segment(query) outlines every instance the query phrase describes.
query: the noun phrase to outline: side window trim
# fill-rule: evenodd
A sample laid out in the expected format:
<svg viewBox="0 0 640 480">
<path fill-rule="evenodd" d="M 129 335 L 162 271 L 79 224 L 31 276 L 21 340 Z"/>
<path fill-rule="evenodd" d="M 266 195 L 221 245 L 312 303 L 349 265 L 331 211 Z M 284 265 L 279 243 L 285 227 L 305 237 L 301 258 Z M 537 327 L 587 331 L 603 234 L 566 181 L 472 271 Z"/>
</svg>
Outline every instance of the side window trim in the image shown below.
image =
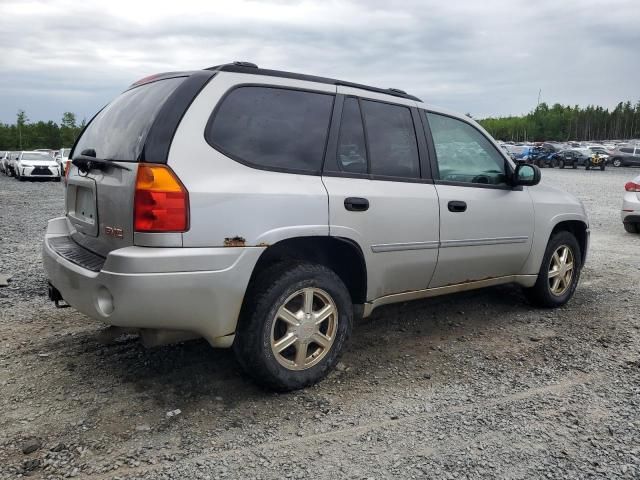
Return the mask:
<svg viewBox="0 0 640 480">
<path fill-rule="evenodd" d="M 327 151 L 331 125 L 335 110 L 337 94 L 324 91 L 273 84 L 248 82 L 236 84 L 231 87 L 220 97 L 208 119 L 202 134 L 206 143 L 220 153 L 245 166 L 259 170 L 283 173 L 288 173 L 306 175 L 320 176 L 322 172 L 324 160 Z M 208 133 L 222 105 L 227 97 L 234 91 L 244 87 L 258 87 L 311 93 L 332 96 L 332 112 L 329 116 L 329 122 L 327 126 L 319 169 L 315 170 L 287 168 L 271 167 L 260 165 L 241 158 L 227 151 L 210 139 Z"/>
<path fill-rule="evenodd" d="M 365 118 L 363 111 L 362 100 L 360 97 L 355 97 L 357 100 L 364 133 L 365 148 L 367 161 L 367 174 L 371 179 L 371 157 L 369 143 L 368 133 L 367 126 Z"/>
<path fill-rule="evenodd" d="M 475 188 L 511 190 L 522 190 L 522 187 L 514 187 L 507 185 L 497 185 L 439 180 L 439 170 L 433 137 L 429 123 L 427 113 L 444 116 L 456 120 L 460 121 L 473 128 L 480 134 L 488 140 L 490 144 L 504 160 L 505 168 L 508 169 L 508 175 L 513 175 L 514 170 L 506 158 L 486 135 L 474 125 L 461 118 L 443 113 L 427 109 L 421 109 L 422 114 L 421 117 L 424 123 L 426 137 L 430 155 L 430 162 L 433 175 L 433 182 L 437 184 Z"/>
</svg>

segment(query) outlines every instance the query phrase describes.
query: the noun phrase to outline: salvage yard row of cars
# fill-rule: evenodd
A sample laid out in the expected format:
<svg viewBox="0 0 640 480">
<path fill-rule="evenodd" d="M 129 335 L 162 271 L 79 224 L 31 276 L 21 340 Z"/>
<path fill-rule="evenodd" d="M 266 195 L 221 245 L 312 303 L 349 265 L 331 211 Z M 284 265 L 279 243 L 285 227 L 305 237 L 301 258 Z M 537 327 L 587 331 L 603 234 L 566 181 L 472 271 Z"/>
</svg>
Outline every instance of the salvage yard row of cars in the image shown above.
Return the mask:
<svg viewBox="0 0 640 480">
<path fill-rule="evenodd" d="M 604 170 L 608 164 L 615 167 L 630 166 L 640 166 L 640 143 L 634 142 L 604 143 L 600 144 L 572 142 L 568 143 L 551 142 L 519 144 L 504 142 L 500 142 L 501 146 L 511 157 L 515 162 L 531 163 L 541 167 L 576 168 L 580 166 L 586 169 L 597 169 Z"/>
<path fill-rule="evenodd" d="M 65 169 L 68 165 L 69 148 L 63 148 L 58 151 L 44 149 L 29 151 L 0 151 L 0 172 L 8 176 L 12 176 L 22 181 L 29 179 L 51 179 L 58 182 L 64 174 Z"/>
</svg>

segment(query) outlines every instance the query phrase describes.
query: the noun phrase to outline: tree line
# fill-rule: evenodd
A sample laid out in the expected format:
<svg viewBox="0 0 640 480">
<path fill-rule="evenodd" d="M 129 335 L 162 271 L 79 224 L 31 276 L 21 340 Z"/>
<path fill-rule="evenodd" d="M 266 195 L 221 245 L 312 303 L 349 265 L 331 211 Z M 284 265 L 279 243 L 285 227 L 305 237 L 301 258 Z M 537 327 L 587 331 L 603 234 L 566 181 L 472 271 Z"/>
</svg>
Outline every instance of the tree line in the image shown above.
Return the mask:
<svg viewBox="0 0 640 480">
<path fill-rule="evenodd" d="M 613 110 L 605 109 L 599 106 L 590 105 L 585 108 L 578 106 L 564 106 L 557 103 L 550 107 L 545 103 L 540 103 L 536 109 L 525 115 L 483 119 L 478 121 L 494 138 L 506 141 L 543 141 L 547 140 L 564 141 L 572 140 L 587 141 L 640 138 L 640 100 L 633 106 L 631 101 L 619 103 Z"/>
<path fill-rule="evenodd" d="M 79 125 L 73 112 L 64 112 L 61 119 L 60 124 L 52 121 L 44 122 L 45 121 L 31 122 L 24 110 L 19 110 L 16 116 L 16 122 L 12 124 L 0 123 L 0 150 L 18 151 L 23 150 L 32 150 L 42 148 L 54 149 L 65 148 L 70 148 L 86 123 L 84 118 Z"/>
</svg>

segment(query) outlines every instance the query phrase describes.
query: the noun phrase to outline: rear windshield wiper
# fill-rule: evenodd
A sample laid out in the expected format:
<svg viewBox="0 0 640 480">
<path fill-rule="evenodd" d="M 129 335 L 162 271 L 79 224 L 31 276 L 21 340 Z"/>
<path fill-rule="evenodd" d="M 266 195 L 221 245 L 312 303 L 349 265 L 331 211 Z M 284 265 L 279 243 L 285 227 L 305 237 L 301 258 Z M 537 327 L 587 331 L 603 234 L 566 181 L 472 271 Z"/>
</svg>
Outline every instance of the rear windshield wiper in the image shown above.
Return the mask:
<svg viewBox="0 0 640 480">
<path fill-rule="evenodd" d="M 108 159 L 96 158 L 94 150 L 83 150 L 82 154 L 74 156 L 72 162 L 81 172 L 86 173 L 93 169 L 104 170 L 111 168 L 123 169 L 124 170 L 131 171 L 131 169 L 125 166 L 115 163 L 114 160 Z"/>
</svg>

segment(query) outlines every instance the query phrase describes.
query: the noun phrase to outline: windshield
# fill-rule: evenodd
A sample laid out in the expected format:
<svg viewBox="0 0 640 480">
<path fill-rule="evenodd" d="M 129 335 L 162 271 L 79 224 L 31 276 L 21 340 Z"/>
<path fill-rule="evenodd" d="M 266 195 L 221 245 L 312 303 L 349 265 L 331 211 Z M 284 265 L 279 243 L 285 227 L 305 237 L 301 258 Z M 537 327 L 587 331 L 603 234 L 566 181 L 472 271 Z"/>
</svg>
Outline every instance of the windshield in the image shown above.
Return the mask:
<svg viewBox="0 0 640 480">
<path fill-rule="evenodd" d="M 166 100 L 183 81 L 185 77 L 178 77 L 148 83 L 126 91 L 103 109 L 96 116 L 89 124 L 74 148 L 74 158 L 86 149 L 94 149 L 98 158 L 122 161 L 137 161 L 142 151 L 147 134 L 157 114 Z"/>
<path fill-rule="evenodd" d="M 71 149 L 67 148 L 62 148 L 60 151 L 60 156 L 63 157 L 68 157 L 69 153 Z"/>
<path fill-rule="evenodd" d="M 22 154 L 22 160 L 50 160 L 50 156 L 48 154 L 44 153 L 37 153 L 35 152 L 31 153 L 27 152 Z"/>
</svg>

